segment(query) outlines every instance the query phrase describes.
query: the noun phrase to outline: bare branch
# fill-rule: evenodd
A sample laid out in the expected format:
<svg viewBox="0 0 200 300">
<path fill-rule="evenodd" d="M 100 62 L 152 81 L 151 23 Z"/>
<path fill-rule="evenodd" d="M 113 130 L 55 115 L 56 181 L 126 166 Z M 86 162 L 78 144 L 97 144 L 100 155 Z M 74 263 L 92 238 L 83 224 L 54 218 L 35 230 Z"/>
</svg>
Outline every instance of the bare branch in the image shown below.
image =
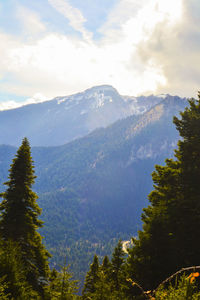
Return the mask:
<svg viewBox="0 0 200 300">
<path fill-rule="evenodd" d="M 159 284 L 159 285 L 152 293 L 152 295 L 156 295 L 155 294 L 162 285 L 164 285 L 169 282 L 175 277 L 180 274 L 186 271 L 191 271 L 196 272 L 194 271 L 200 270 L 200 266 L 193 266 L 191 267 L 183 268 L 175 273 L 173 274 L 169 277 Z"/>
</svg>

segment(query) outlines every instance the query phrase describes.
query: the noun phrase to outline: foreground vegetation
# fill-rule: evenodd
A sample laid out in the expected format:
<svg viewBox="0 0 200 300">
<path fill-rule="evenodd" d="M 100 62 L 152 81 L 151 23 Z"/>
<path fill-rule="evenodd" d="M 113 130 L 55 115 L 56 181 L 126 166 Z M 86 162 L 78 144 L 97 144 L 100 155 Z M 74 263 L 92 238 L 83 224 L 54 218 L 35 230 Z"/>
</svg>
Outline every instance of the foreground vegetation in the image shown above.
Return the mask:
<svg viewBox="0 0 200 300">
<path fill-rule="evenodd" d="M 38 219 L 41 211 L 36 201 L 38 196 L 31 189 L 35 179 L 29 143 L 26 137 L 22 142 L 21 148 L 19 148 L 9 171 L 9 180 L 4 184 L 8 187 L 5 192 L 0 195 L 3 199 L 0 205 L 1 216 L 0 221 L 0 289 L 1 299 L 74 299 L 77 297 L 72 295 L 76 292 L 75 282 L 70 280 L 71 277 L 67 271 L 66 267 L 62 268 L 61 272 L 54 270 L 50 270 L 48 262 L 50 255 L 43 245 L 41 236 L 36 230 L 42 226 L 42 221 Z"/>
<path fill-rule="evenodd" d="M 154 182 L 154 189 L 149 196 L 150 205 L 145 209 L 142 216 L 143 226 L 143 230 L 138 232 L 138 237 L 132 239 L 132 246 L 128 251 L 127 259 L 124 262 L 122 252 L 118 251 L 118 267 L 117 272 L 111 260 L 111 270 L 107 280 L 104 274 L 96 276 L 101 279 L 94 280 L 93 290 L 89 289 L 89 297 L 93 299 L 97 299 L 97 294 L 101 294 L 100 286 L 104 287 L 105 293 L 104 298 L 98 299 L 107 299 L 108 289 L 111 294 L 108 299 L 132 299 L 137 296 L 138 290 L 138 286 L 142 286 L 143 289 L 153 291 L 163 280 L 183 267 L 195 266 L 199 265 L 200 257 L 199 247 L 197 245 L 199 239 L 200 217 L 200 190 L 199 185 L 200 169 L 200 95 L 199 93 L 199 100 L 189 100 L 190 107 L 180 114 L 181 118 L 174 117 L 174 122 L 179 132 L 181 138 L 178 143 L 178 147 L 175 151 L 175 159 L 166 159 L 166 166 L 161 166 L 157 165 L 152 177 Z M 170 299 L 173 288 L 171 287 L 166 293 Z M 88 273 L 83 292 L 87 291 L 87 278 L 90 273 Z M 163 295 L 160 291 L 160 295 L 158 299 L 162 299 Z M 118 244 L 118 248 L 122 249 L 122 245 Z M 180 285 L 183 285 L 183 281 L 180 281 Z M 107 284 L 107 291 L 105 291 L 106 284 Z M 179 284 L 176 288 L 180 289 Z M 104 280 L 105 284 L 101 284 Z M 117 295 L 113 295 L 116 291 Z"/>
<path fill-rule="evenodd" d="M 110 262 L 106 255 L 101 265 L 99 264 L 97 255 L 94 259 L 86 276 L 84 289 L 82 298 L 86 300 L 92 299 L 105 300 L 113 299 L 134 300 L 152 299 L 163 300 L 185 300 L 200 299 L 200 291 L 199 287 L 200 283 L 199 279 L 200 273 L 200 266 L 184 268 L 169 277 L 159 284 L 155 289 L 149 290 L 145 290 L 138 282 L 134 281 L 129 277 L 126 259 L 124 259 L 125 254 L 122 249 L 122 243 L 119 242 L 114 251 Z"/>
<path fill-rule="evenodd" d="M 128 299 L 200 299 L 199 284 L 199 249 L 197 245 L 199 237 L 200 219 L 200 191 L 199 187 L 200 169 L 200 93 L 199 101 L 189 100 L 190 106 L 181 113 L 181 119 L 174 117 L 174 122 L 181 136 L 175 155 L 175 159 L 167 159 L 165 166 L 156 166 L 153 175 L 154 189 L 149 196 L 150 205 L 145 209 L 142 216 L 143 230 L 139 231 L 138 237 L 132 239 L 132 245 L 126 254 L 123 250 L 123 243 L 119 241 L 110 259 L 106 255 L 100 264 L 96 254 L 86 276 L 82 296 L 84 300 Z M 0 195 L 3 199 L 0 205 L 0 293 L 1 299 L 79 299 L 76 294 L 77 282 L 72 280 L 68 269 L 65 265 L 60 272 L 54 269 L 50 270 L 48 260 L 50 255 L 42 243 L 42 239 L 37 230 L 42 226 L 39 216 L 41 211 L 36 201 L 38 196 L 31 190 L 35 179 L 33 164 L 28 140 L 24 138 L 9 171 L 9 180 L 4 184 L 8 187 L 5 192 Z M 184 267 L 185 274 L 175 272 Z M 168 276 L 171 280 L 165 280 Z M 174 272 L 176 276 L 171 276 Z"/>
</svg>

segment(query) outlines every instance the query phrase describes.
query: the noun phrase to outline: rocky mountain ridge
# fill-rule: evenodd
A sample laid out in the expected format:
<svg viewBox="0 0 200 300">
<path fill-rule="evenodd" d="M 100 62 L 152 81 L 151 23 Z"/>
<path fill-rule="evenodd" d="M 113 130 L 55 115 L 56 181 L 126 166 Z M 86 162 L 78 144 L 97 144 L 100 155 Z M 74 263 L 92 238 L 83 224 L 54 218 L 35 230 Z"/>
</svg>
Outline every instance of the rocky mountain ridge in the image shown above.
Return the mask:
<svg viewBox="0 0 200 300">
<path fill-rule="evenodd" d="M 144 113 L 152 107 L 167 98 L 168 95 L 132 97 L 120 95 L 112 86 L 106 85 L 91 88 L 81 93 L 63 97 L 57 97 L 51 100 L 41 103 L 31 104 L 14 109 L 4 111 L 0 111 L 0 122 L 1 126 L 0 139 L 0 144 L 7 144 L 17 146 L 19 145 L 23 137 L 27 137 L 30 141 L 32 146 L 55 146 L 62 145 L 78 138 L 83 137 L 97 128 L 105 127 L 120 119 L 123 119 L 131 115 L 139 115 Z"/>
</svg>

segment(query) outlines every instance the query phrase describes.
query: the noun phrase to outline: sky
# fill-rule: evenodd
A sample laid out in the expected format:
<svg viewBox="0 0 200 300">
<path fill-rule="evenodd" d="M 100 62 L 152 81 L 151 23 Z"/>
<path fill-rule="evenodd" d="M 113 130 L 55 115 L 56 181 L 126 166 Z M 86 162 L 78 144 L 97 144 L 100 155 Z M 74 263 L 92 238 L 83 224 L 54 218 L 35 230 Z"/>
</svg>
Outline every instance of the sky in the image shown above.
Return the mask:
<svg viewBox="0 0 200 300">
<path fill-rule="evenodd" d="M 120 94 L 132 96 L 167 93 L 184 97 L 195 97 L 200 87 L 200 0 L 74 0 L 0 0 L 0 109 L 7 109 L 30 103 L 38 103 L 55 97 L 70 95 L 84 90 L 93 86 L 108 84 L 116 88 Z"/>
</svg>

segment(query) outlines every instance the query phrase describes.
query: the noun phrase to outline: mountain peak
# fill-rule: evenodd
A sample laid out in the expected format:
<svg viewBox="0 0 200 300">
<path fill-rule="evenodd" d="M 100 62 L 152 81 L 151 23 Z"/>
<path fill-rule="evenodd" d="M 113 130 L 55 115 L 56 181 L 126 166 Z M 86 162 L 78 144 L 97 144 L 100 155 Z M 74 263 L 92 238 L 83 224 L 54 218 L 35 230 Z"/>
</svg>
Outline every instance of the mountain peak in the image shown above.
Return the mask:
<svg viewBox="0 0 200 300">
<path fill-rule="evenodd" d="M 88 93 L 89 92 L 102 92 L 102 93 L 106 91 L 107 93 L 107 91 L 111 91 L 117 93 L 118 93 L 116 89 L 110 85 L 98 85 L 100 86 L 95 86 L 84 91 Z"/>
<path fill-rule="evenodd" d="M 118 120 L 131 115 L 139 115 L 143 114 L 159 103 L 163 102 L 165 114 L 177 104 L 184 101 L 176 97 L 175 98 L 168 95 L 131 97 L 127 96 L 121 96 L 115 88 L 110 85 L 98 85 L 79 93 L 68 96 L 57 97 L 49 101 L 32 105 L 28 105 L 16 110 L 12 110 L 0 112 L 0 124 L 3 129 L 0 133 L 0 137 L 1 143 L 7 144 L 18 145 L 23 137 L 26 136 L 34 146 L 54 146 L 61 145 L 83 136 L 100 127 L 106 127 Z"/>
</svg>

